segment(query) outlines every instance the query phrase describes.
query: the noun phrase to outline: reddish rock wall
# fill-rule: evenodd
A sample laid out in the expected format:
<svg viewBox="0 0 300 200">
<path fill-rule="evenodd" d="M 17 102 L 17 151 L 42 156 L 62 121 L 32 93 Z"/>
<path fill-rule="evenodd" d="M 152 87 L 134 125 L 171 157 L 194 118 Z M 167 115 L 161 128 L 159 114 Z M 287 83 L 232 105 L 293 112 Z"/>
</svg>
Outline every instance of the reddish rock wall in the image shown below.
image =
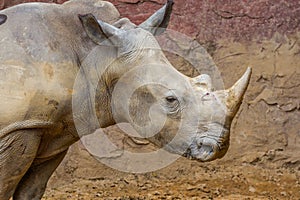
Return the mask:
<svg viewBox="0 0 300 200">
<path fill-rule="evenodd" d="M 300 2 L 297 0 L 289 0 L 279 1 L 265 0 L 255 1 L 247 0 L 243 1 L 237 0 L 224 0 L 220 1 L 214 0 L 174 0 L 175 4 L 169 29 L 180 31 L 201 41 L 213 41 L 221 39 L 233 38 L 235 40 L 246 40 L 255 39 L 263 37 L 271 39 L 275 32 L 282 34 L 292 34 L 300 31 Z M 139 24 L 167 1 L 163 0 L 109 0 L 117 7 L 123 17 L 128 17 L 134 22 Z M 20 3 L 29 2 L 39 2 L 62 3 L 68 0 L 0 0 L 0 9 L 12 6 Z"/>
<path fill-rule="evenodd" d="M 236 40 L 248 40 L 259 37 L 271 38 L 276 31 L 282 34 L 289 34 L 294 33 L 300 30 L 300 2 L 297 0 L 274 1 L 268 0 L 253 1 L 249 0 L 242 1 L 238 0 L 212 0 L 174 0 L 175 4 L 171 21 L 171 29 L 180 31 L 190 36 L 196 37 L 199 41 L 213 41 L 221 39 L 233 38 Z M 122 15 L 129 18 L 136 23 L 140 23 L 155 10 L 165 3 L 165 0 L 110 0 L 119 10 Z"/>
</svg>

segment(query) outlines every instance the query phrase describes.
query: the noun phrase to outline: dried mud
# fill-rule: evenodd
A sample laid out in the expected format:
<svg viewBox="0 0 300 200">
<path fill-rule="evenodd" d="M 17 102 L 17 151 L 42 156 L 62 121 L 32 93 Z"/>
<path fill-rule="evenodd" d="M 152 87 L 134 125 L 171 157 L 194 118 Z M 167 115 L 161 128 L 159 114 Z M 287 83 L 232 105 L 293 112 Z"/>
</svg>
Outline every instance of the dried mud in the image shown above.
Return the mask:
<svg viewBox="0 0 300 200">
<path fill-rule="evenodd" d="M 182 158 L 171 165 L 161 170 L 144 174 L 132 174 L 116 171 L 100 163 L 93 158 L 77 144 L 71 148 L 71 150 L 62 164 L 51 179 L 48 187 L 43 199 L 55 200 L 72 199 L 80 199 L 84 200 L 95 199 L 229 199 L 262 199 L 300 199 L 300 184 L 299 180 L 300 176 L 299 170 L 295 169 L 278 167 L 268 167 L 252 163 L 242 162 L 238 159 L 228 160 L 229 159 L 215 161 L 210 163 L 200 163 Z"/>
</svg>

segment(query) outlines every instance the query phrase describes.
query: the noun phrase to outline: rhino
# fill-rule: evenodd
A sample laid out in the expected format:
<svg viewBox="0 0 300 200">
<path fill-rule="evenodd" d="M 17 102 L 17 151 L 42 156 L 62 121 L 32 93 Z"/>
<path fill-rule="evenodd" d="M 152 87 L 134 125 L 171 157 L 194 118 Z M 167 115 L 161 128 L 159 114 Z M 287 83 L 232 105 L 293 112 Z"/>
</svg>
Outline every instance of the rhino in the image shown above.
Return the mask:
<svg viewBox="0 0 300 200">
<path fill-rule="evenodd" d="M 1 100 L 0 133 L 0 199 L 41 199 L 49 178 L 65 156 L 69 146 L 81 139 L 75 122 L 87 124 L 84 134 L 91 133 L 100 127 L 104 128 L 122 122 L 129 122 L 141 136 L 172 153 L 179 154 L 202 162 L 211 161 L 224 156 L 228 149 L 231 123 L 238 110 L 250 80 L 251 68 L 247 69 L 243 76 L 229 89 L 214 91 L 210 77 L 204 74 L 191 78 L 180 73 L 172 66 L 164 54 L 155 37 L 163 32 L 169 23 L 173 2 L 168 0 L 166 4 L 141 24 L 136 25 L 126 18 L 122 18 L 114 6 L 108 2 L 97 0 L 71 0 L 61 5 L 42 3 L 30 3 L 22 4 L 0 11 L 0 96 Z M 133 92 L 126 104 L 123 101 L 131 88 L 140 88 Z M 155 83 L 140 86 L 140 80 L 149 79 Z M 91 115 L 96 116 L 99 127 L 90 122 Z M 79 109 L 79 114 L 74 115 L 74 109 Z M 158 127 L 160 131 L 150 133 Z M 80 104 L 74 107 L 74 100 Z M 141 65 L 143 70 L 135 70 Z M 89 82 L 97 82 L 96 86 Z M 175 135 L 180 131 L 179 138 Z"/>
</svg>

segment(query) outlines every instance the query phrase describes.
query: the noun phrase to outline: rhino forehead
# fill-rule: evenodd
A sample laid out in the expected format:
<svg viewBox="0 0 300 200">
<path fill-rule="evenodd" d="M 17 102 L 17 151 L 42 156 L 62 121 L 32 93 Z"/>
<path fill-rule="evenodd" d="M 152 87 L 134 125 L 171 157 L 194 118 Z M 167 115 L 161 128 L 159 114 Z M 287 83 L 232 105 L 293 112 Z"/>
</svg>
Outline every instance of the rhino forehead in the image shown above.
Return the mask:
<svg viewBox="0 0 300 200">
<path fill-rule="evenodd" d="M 154 59 L 156 59 L 155 55 L 157 54 L 154 52 L 162 52 L 161 48 L 154 36 L 148 32 L 139 28 L 136 29 L 128 30 L 121 36 L 121 40 L 120 44 L 116 44 L 119 46 L 119 56 L 125 56 L 131 59 L 131 60 L 140 58 L 144 56 L 151 57 Z"/>
</svg>

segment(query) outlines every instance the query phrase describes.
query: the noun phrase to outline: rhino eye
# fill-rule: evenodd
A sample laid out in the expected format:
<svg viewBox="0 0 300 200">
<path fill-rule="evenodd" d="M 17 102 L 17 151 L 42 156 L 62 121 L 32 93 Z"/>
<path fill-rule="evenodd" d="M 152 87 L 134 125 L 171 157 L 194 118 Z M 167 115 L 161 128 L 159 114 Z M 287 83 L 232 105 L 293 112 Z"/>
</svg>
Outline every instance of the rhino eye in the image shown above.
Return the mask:
<svg viewBox="0 0 300 200">
<path fill-rule="evenodd" d="M 174 103 L 176 100 L 177 102 L 177 98 L 173 96 L 169 96 L 165 98 L 168 103 Z"/>
<path fill-rule="evenodd" d="M 176 115 L 180 109 L 178 108 L 180 108 L 180 104 L 178 98 L 174 96 L 169 96 L 165 97 L 165 103 L 164 108 L 166 109 L 167 113 L 172 115 Z"/>
</svg>

